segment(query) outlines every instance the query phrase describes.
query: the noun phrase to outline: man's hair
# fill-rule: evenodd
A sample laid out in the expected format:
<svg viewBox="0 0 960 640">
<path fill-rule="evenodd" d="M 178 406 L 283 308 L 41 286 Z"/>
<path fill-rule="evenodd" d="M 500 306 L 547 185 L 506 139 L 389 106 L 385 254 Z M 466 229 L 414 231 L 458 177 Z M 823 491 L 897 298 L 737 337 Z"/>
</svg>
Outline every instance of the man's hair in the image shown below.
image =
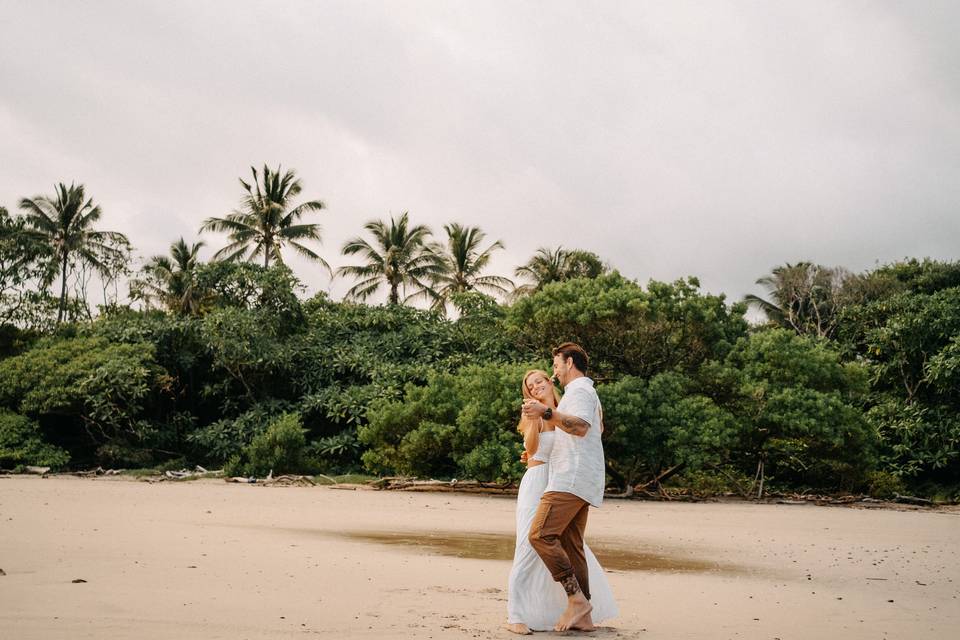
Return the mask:
<svg viewBox="0 0 960 640">
<path fill-rule="evenodd" d="M 556 347 L 552 353 L 555 356 L 560 355 L 565 359 L 569 358 L 573 360 L 574 366 L 582 373 L 586 374 L 589 364 L 589 359 L 585 350 L 577 344 L 572 342 L 566 342 Z"/>
</svg>

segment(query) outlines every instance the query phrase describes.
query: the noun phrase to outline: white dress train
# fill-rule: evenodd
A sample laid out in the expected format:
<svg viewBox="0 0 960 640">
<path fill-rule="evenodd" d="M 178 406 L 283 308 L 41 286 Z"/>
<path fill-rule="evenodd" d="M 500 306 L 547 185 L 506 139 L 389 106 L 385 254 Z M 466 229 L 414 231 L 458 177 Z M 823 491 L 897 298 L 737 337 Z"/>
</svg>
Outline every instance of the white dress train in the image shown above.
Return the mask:
<svg viewBox="0 0 960 640">
<path fill-rule="evenodd" d="M 518 493 L 516 512 L 516 542 L 514 558 L 508 584 L 508 623 L 525 623 L 533 631 L 551 630 L 567 606 L 567 599 L 563 587 L 553 579 L 542 560 L 529 543 L 528 536 L 532 522 L 547 484 L 549 463 L 528 468 L 523 476 Z M 598 623 L 615 617 L 620 613 L 603 570 L 589 546 L 585 544 L 584 548 L 588 569 L 593 621 Z M 541 433 L 540 454 L 544 448 L 545 440 L 552 440 L 550 431 Z"/>
</svg>

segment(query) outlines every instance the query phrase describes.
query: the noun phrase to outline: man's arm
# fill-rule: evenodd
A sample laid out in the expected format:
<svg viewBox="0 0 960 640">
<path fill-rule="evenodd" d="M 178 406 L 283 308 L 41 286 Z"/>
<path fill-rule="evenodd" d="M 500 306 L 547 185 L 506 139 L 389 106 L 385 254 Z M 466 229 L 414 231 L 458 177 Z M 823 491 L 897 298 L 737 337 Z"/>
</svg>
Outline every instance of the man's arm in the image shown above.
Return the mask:
<svg viewBox="0 0 960 640">
<path fill-rule="evenodd" d="M 590 426 L 589 422 L 579 417 L 569 414 L 559 412 L 554 410 L 553 414 L 549 420 L 545 420 L 546 423 L 560 429 L 569 434 L 579 437 L 584 437 L 587 433 Z"/>
<path fill-rule="evenodd" d="M 566 411 L 561 412 L 554 409 L 549 420 L 544 418 L 545 423 L 577 437 L 585 437 L 591 425 L 590 417 L 594 415 L 596 410 L 596 399 L 582 390 L 576 390 L 570 392 L 564 399 Z M 523 412 L 524 416 L 541 418 L 547 407 L 541 403 L 533 400 L 525 401 Z"/>
</svg>

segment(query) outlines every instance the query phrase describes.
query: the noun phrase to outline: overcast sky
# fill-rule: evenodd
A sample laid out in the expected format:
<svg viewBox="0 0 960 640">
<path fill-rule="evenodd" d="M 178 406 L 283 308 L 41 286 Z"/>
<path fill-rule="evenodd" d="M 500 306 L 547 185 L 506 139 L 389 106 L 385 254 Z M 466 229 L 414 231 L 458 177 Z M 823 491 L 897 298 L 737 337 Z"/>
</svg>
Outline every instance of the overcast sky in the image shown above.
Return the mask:
<svg viewBox="0 0 960 640">
<path fill-rule="evenodd" d="M 409 210 L 413 220 L 440 230 L 447 221 L 479 226 L 506 245 L 493 267 L 505 276 L 542 246 L 590 249 L 640 283 L 697 275 L 706 290 L 736 299 L 760 290 L 753 282 L 779 263 L 808 260 L 860 270 L 908 256 L 960 259 L 960 2 L 809 2 L 557 2 L 409 2 L 89 1 L 0 0 L 0 204 L 13 212 L 20 197 L 52 193 L 54 182 L 81 182 L 104 210 L 102 228 L 126 232 L 141 257 L 165 252 L 180 235 L 193 241 L 203 218 L 223 215 L 238 204 L 251 164 L 296 168 L 306 197 L 324 200 L 322 252 L 334 267 L 347 263 L 339 248 L 368 221 Z M 288 262 L 312 291 L 327 289 L 337 298 L 350 286 L 291 256 Z M 206 257 L 225 244 L 225 237 L 206 233 Z"/>
</svg>

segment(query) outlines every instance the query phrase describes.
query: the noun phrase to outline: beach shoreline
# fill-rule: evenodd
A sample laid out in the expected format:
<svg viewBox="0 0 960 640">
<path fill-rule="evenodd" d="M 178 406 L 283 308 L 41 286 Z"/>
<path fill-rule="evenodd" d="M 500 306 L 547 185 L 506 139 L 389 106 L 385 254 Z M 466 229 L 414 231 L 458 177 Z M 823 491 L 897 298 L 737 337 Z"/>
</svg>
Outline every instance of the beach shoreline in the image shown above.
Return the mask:
<svg viewBox="0 0 960 640">
<path fill-rule="evenodd" d="M 435 638 L 512 637 L 503 630 L 510 536 L 514 533 L 512 498 L 444 492 L 375 491 L 231 484 L 218 480 L 152 483 L 66 477 L 7 476 L 0 481 L 0 602 L 0 621 L 11 637 L 26 638 L 276 638 L 296 635 L 347 638 Z M 592 637 L 641 638 L 820 638 L 933 637 L 950 635 L 960 622 L 960 546 L 955 509 L 822 509 L 810 504 L 686 503 L 610 500 L 590 514 L 587 541 L 607 553 L 609 578 L 622 613 Z"/>
</svg>

